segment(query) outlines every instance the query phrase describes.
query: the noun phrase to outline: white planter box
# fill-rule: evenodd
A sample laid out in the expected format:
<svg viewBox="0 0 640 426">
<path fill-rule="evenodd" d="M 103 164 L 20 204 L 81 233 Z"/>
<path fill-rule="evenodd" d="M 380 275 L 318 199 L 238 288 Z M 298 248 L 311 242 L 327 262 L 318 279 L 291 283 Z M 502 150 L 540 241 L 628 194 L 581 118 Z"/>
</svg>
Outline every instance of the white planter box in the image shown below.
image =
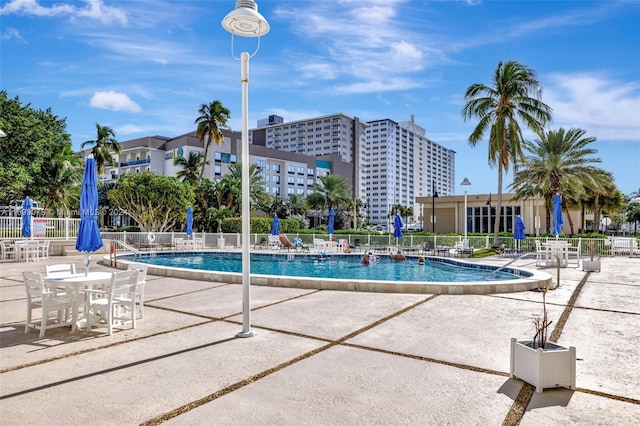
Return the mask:
<svg viewBox="0 0 640 426">
<path fill-rule="evenodd" d="M 536 387 L 536 392 L 541 393 L 544 388 L 565 387 L 575 390 L 576 386 L 576 351 L 575 347 L 566 348 L 550 342 L 546 343 L 545 349 L 532 349 L 532 341 L 517 341 L 512 337 L 511 342 L 511 356 L 510 377 L 520 379 Z"/>
<path fill-rule="evenodd" d="M 600 260 L 586 260 L 586 259 L 581 262 L 583 263 L 582 268 L 583 271 L 595 271 L 600 272 Z"/>
</svg>

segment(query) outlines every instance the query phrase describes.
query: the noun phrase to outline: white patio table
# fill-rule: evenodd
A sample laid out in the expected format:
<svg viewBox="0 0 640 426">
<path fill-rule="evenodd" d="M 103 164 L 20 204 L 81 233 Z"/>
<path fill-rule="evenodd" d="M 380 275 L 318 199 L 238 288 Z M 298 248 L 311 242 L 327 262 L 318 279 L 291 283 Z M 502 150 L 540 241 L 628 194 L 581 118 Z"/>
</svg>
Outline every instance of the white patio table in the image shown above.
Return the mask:
<svg viewBox="0 0 640 426">
<path fill-rule="evenodd" d="M 89 288 L 94 288 L 109 284 L 113 274 L 110 272 L 97 272 L 89 272 L 86 276 L 84 273 L 74 274 L 63 277 L 56 277 L 44 278 L 45 285 L 69 291 L 71 296 L 72 310 L 72 331 L 77 330 L 79 318 L 79 308 L 87 303 L 80 296 L 81 290 Z"/>
<path fill-rule="evenodd" d="M 570 243 L 563 241 L 547 241 L 542 244 L 548 252 L 547 265 L 555 265 L 559 258 L 561 268 L 562 267 L 567 267 L 569 260 L 569 253 Z"/>
</svg>

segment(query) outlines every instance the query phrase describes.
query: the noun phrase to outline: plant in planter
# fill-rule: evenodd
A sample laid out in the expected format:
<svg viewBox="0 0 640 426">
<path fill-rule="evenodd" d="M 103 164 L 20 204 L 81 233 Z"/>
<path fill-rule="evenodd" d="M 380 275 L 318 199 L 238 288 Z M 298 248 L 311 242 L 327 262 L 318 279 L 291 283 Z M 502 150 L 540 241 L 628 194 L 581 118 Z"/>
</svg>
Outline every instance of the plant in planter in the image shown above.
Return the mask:
<svg viewBox="0 0 640 426">
<path fill-rule="evenodd" d="M 511 341 L 510 377 L 520 379 L 536 387 L 536 392 L 543 392 L 544 388 L 561 387 L 569 387 L 574 391 L 576 384 L 576 347 L 567 348 L 547 341 L 548 328 L 552 322 L 548 320 L 546 306 L 546 295 L 551 286 L 551 283 L 538 290 L 542 292 L 543 302 L 543 313 L 542 318 L 534 318 L 536 333 L 531 341 L 518 341 L 513 337 Z"/>
<path fill-rule="evenodd" d="M 600 272 L 600 259 L 594 260 L 595 250 L 595 241 L 589 241 L 588 245 L 590 252 L 590 260 L 585 259 L 582 261 L 583 271 L 595 271 Z"/>
</svg>

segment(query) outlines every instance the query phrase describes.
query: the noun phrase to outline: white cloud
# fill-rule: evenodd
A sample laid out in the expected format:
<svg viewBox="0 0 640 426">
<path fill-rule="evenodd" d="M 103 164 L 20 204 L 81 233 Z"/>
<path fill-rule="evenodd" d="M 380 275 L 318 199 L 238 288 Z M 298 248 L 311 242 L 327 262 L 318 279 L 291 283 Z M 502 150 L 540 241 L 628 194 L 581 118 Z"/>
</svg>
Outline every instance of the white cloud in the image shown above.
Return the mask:
<svg viewBox="0 0 640 426">
<path fill-rule="evenodd" d="M 105 6 L 102 0 L 85 0 L 87 4 L 86 8 L 77 9 L 75 16 L 81 18 L 87 18 L 99 21 L 105 24 L 115 22 L 125 26 L 127 23 L 127 16 L 122 10 L 109 6 Z"/>
<path fill-rule="evenodd" d="M 337 92 L 355 94 L 360 94 L 395 91 L 410 90 L 422 87 L 424 84 L 419 81 L 400 77 L 381 80 L 371 80 L 344 85 L 338 85 L 334 88 Z"/>
<path fill-rule="evenodd" d="M 39 4 L 37 0 L 11 0 L 0 9 L 0 15 L 9 14 L 28 15 L 48 17 L 64 15 L 67 15 L 74 19 L 78 18 L 96 20 L 106 24 L 115 22 L 125 26 L 127 23 L 127 18 L 125 13 L 121 10 L 104 4 L 102 0 L 85 0 L 86 6 L 78 8 L 69 4 L 58 3 L 50 6 L 44 6 Z"/>
<path fill-rule="evenodd" d="M 3 33 L 1 38 L 4 40 L 10 40 L 14 39 L 22 42 L 26 44 L 26 40 L 22 37 L 18 30 L 14 28 L 7 28 Z"/>
<path fill-rule="evenodd" d="M 587 131 L 587 135 L 600 139 L 640 141 L 640 84 L 636 82 L 619 82 L 594 73 L 580 73 L 578 74 L 554 74 L 545 79 L 543 101 L 553 108 L 553 128 L 563 127 L 567 128 L 578 127 Z"/>
<path fill-rule="evenodd" d="M 90 101 L 90 106 L 102 109 L 107 109 L 115 111 L 124 111 L 137 113 L 143 110 L 140 105 L 133 101 L 124 93 L 117 93 L 114 91 L 95 92 Z"/>
<path fill-rule="evenodd" d="M 12 0 L 4 5 L 0 10 L 0 14 L 17 14 L 41 16 L 47 16 L 68 15 L 72 14 L 74 10 L 73 6 L 65 4 L 57 4 L 47 7 L 42 6 L 35 0 Z"/>
</svg>

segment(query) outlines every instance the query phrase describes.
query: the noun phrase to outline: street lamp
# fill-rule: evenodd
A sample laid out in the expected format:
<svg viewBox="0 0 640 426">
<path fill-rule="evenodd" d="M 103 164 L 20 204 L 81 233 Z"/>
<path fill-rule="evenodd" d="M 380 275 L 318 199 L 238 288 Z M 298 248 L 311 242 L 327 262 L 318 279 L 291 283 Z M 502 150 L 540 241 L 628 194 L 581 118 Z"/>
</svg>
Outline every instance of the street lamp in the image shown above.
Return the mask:
<svg viewBox="0 0 640 426">
<path fill-rule="evenodd" d="M 251 337 L 256 334 L 251 328 L 250 291 L 250 253 L 249 249 L 250 239 L 250 195 L 249 190 L 250 180 L 249 167 L 248 116 L 248 77 L 249 59 L 256 54 L 260 46 L 260 37 L 268 33 L 270 29 L 268 22 L 258 11 L 257 4 L 252 0 L 237 0 L 235 9 L 225 16 L 222 22 L 223 28 L 232 34 L 232 57 L 241 61 L 242 109 L 242 168 L 241 172 L 242 190 L 242 204 L 241 208 L 242 226 L 242 278 L 243 300 L 243 326 L 242 331 L 238 333 L 236 337 Z M 252 55 L 243 51 L 238 59 L 233 53 L 233 39 L 235 35 L 246 37 L 258 37 L 258 46 Z"/>
<path fill-rule="evenodd" d="M 464 236 L 463 247 L 466 248 L 468 244 L 467 239 L 467 224 L 468 220 L 467 203 L 467 189 L 466 187 L 471 185 L 471 183 L 466 176 L 460 185 L 464 187 L 464 192 L 465 196 L 464 203 L 464 213 L 465 211 L 464 220 Z"/>
<path fill-rule="evenodd" d="M 431 216 L 432 224 L 432 233 L 436 234 L 435 233 L 435 225 L 436 221 L 435 208 L 435 198 L 439 198 L 439 196 L 436 190 L 435 189 L 435 182 L 432 182 L 432 218 Z"/>
<path fill-rule="evenodd" d="M 491 192 L 485 205 L 488 206 L 488 233 L 491 233 L 491 207 L 492 209 L 491 201 L 492 203 L 491 196 Z"/>
</svg>

